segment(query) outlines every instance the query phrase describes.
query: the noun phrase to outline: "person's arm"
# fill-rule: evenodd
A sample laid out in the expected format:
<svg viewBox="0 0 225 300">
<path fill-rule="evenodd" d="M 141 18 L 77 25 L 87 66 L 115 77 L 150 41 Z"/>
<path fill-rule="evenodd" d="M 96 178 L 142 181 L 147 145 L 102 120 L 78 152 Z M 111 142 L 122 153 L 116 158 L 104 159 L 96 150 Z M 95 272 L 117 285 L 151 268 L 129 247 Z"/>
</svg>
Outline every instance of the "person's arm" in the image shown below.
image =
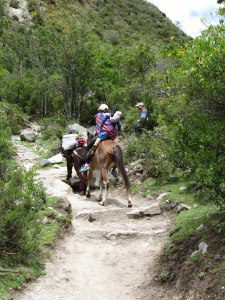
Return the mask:
<svg viewBox="0 0 225 300">
<path fill-rule="evenodd" d="M 121 130 L 122 125 L 121 121 L 118 121 L 117 124 L 118 132 L 122 131 Z"/>
</svg>

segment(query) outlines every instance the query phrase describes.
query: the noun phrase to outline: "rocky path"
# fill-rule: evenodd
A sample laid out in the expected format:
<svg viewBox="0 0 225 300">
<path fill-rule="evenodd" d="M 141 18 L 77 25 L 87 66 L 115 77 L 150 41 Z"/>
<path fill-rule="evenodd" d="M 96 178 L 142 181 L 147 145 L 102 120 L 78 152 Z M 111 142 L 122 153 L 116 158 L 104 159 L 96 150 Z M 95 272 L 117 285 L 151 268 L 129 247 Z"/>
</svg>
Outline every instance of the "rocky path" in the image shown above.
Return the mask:
<svg viewBox="0 0 225 300">
<path fill-rule="evenodd" d="M 49 195 L 66 196 L 72 205 L 73 212 L 72 233 L 66 236 L 58 243 L 57 248 L 52 255 L 52 259 L 46 263 L 46 274 L 24 288 L 22 292 L 15 294 L 13 299 L 20 300 L 107 300 L 124 300 L 143 299 L 147 300 L 172 299 L 154 283 L 154 263 L 168 234 L 170 223 L 169 219 L 162 214 L 157 216 L 138 219 L 129 219 L 126 214 L 129 210 L 123 197 L 123 189 L 112 191 L 107 207 L 99 206 L 95 192 L 90 199 L 72 193 L 71 188 L 60 180 L 66 177 L 66 167 L 43 169 L 38 172 L 37 178 L 43 182 Z M 31 149 L 17 142 L 18 160 L 27 167 L 32 165 L 38 160 L 38 156 Z M 156 200 L 133 197 L 134 207 L 146 206 L 157 202 Z"/>
</svg>

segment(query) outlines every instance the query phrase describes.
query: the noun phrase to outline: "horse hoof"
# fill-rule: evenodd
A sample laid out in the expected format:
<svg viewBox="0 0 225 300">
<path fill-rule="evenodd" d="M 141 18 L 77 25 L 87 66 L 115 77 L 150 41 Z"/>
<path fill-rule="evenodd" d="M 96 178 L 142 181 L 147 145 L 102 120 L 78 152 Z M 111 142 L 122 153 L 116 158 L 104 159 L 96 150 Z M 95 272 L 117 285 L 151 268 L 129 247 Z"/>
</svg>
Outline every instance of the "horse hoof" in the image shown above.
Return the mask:
<svg viewBox="0 0 225 300">
<path fill-rule="evenodd" d="M 86 198 L 90 198 L 92 196 L 90 194 L 86 194 Z"/>
<path fill-rule="evenodd" d="M 105 204 L 105 203 L 101 201 L 99 204 L 102 206 L 106 205 Z"/>
<path fill-rule="evenodd" d="M 128 208 L 132 208 L 133 204 L 131 203 L 129 203 L 128 206 Z"/>
</svg>

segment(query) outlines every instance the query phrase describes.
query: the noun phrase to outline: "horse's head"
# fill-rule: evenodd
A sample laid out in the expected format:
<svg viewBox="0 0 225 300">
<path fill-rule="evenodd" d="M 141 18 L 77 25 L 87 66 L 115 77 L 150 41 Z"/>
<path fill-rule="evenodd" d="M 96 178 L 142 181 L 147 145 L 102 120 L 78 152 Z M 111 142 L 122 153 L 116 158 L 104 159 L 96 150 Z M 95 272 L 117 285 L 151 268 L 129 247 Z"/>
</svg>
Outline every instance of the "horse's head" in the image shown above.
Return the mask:
<svg viewBox="0 0 225 300">
<path fill-rule="evenodd" d="M 95 134 L 93 134 L 93 133 L 88 131 L 87 134 L 87 144 L 88 144 L 92 141 L 95 136 Z"/>
</svg>

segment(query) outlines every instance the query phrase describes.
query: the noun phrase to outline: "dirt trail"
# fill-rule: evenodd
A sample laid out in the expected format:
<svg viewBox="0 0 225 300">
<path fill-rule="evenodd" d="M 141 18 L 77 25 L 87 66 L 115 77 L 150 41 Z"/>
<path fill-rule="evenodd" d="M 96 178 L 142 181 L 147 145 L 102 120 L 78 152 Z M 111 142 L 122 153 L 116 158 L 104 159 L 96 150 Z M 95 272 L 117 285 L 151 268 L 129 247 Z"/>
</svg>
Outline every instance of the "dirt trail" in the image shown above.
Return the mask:
<svg viewBox="0 0 225 300">
<path fill-rule="evenodd" d="M 59 242 L 51 260 L 46 263 L 46 274 L 24 288 L 22 292 L 15 294 L 13 299 L 20 300 L 94 300 L 124 300 L 143 299 L 147 300 L 172 299 L 157 285 L 153 284 L 153 271 L 155 260 L 161 249 L 169 230 L 170 222 L 166 216 L 162 215 L 136 220 L 127 218 L 126 212 L 130 211 L 126 206 L 127 202 L 123 198 L 122 190 L 118 190 L 111 193 L 110 198 L 106 207 L 99 206 L 95 192 L 90 199 L 72 193 L 71 189 L 60 180 L 66 177 L 66 167 L 60 167 L 56 169 L 41 169 L 37 177 L 46 185 L 48 194 L 66 196 L 71 203 L 73 211 L 72 232 Z M 21 163 L 30 166 L 39 158 L 28 148 L 17 142 L 18 158 Z M 136 198 L 133 199 L 134 207 L 151 205 L 154 201 L 147 199 Z M 90 212 L 92 217 L 90 223 Z"/>
</svg>

